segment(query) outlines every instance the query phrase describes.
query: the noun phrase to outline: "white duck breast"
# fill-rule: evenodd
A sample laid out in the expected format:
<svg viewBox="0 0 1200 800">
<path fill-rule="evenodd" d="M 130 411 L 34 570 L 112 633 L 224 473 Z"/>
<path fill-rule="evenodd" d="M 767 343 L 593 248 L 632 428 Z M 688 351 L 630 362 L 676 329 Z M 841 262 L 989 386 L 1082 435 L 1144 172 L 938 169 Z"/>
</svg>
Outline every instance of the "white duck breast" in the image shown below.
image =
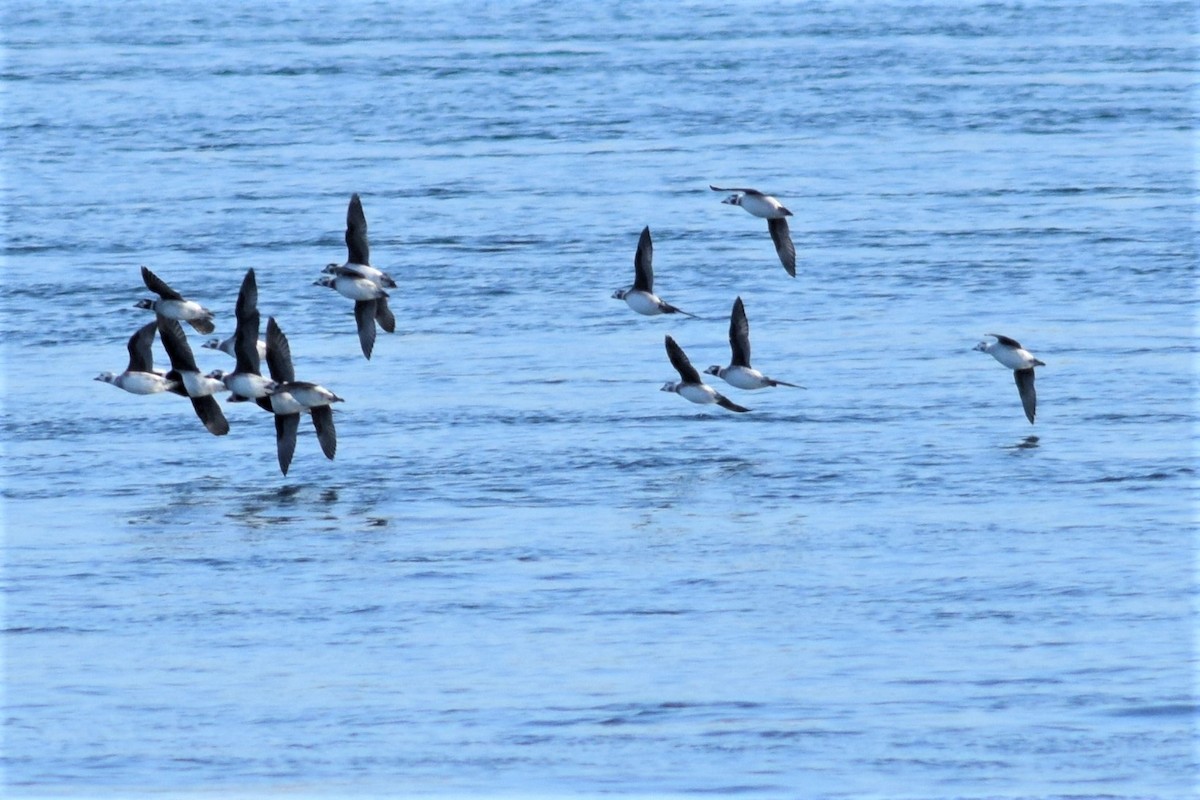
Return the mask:
<svg viewBox="0 0 1200 800">
<path fill-rule="evenodd" d="M 181 372 L 180 377 L 185 389 L 190 397 L 197 397 L 210 396 L 225 390 L 224 382 L 196 372 Z"/>
<path fill-rule="evenodd" d="M 291 393 L 286 390 L 277 390 L 272 393 L 268 399 L 272 412 L 276 414 L 298 414 L 308 409 L 307 406 L 299 402 Z"/>
<path fill-rule="evenodd" d="M 397 288 L 396 282 L 390 275 L 370 265 L 353 263 L 339 264 L 330 264 L 325 267 L 324 272 L 332 275 L 364 279 L 370 281 L 381 288 Z"/>
<path fill-rule="evenodd" d="M 239 398 L 246 399 L 251 399 L 270 396 L 274 390 L 275 382 L 259 374 L 243 372 L 237 373 L 225 374 L 223 380 L 224 386 L 231 392 Z"/>
<path fill-rule="evenodd" d="M 341 275 L 324 275 L 313 284 L 334 289 L 343 295 L 355 300 L 354 314 L 362 352 L 370 360 L 376 338 L 376 322 L 387 332 L 392 333 L 395 329 L 395 318 L 388 305 L 388 294 L 378 285 L 364 278 Z"/>
<path fill-rule="evenodd" d="M 280 384 L 277 391 L 281 390 L 285 392 L 304 408 L 309 409 L 329 405 L 335 402 L 340 402 L 344 400 L 325 387 L 312 383 L 296 381 Z"/>
<path fill-rule="evenodd" d="M 756 369 L 738 366 L 719 368 L 717 375 L 731 385 L 744 390 L 756 390 L 773 386 L 776 382 L 769 380 L 760 372 Z"/>
<path fill-rule="evenodd" d="M 356 301 L 371 300 L 387 296 L 381 286 L 368 278 L 345 274 L 340 274 L 333 277 L 333 287 L 339 294 Z"/>
<path fill-rule="evenodd" d="M 158 314 L 171 319 L 190 322 L 203 319 L 207 317 L 211 317 L 211 313 L 197 302 L 189 300 L 159 300 L 154 304 L 154 309 Z"/>
<path fill-rule="evenodd" d="M 631 309 L 640 314 L 650 316 L 660 315 L 664 313 L 662 300 L 655 295 L 643 291 L 627 290 L 622 298 Z"/>
<path fill-rule="evenodd" d="M 207 397 L 224 389 L 224 382 L 200 373 L 182 328 L 177 320 L 160 317 L 157 322 L 160 337 L 166 350 L 172 366 L 172 373 L 177 375 L 189 397 Z"/>
<path fill-rule="evenodd" d="M 979 348 L 990 354 L 1004 366 L 1014 370 L 1031 368 L 1035 366 L 1044 366 L 1044 363 L 1035 358 L 1032 354 L 1015 341 L 1006 337 L 999 337 L 995 334 L 986 334 L 990 336 L 997 336 L 998 341 L 994 343 L 982 342 Z"/>
<path fill-rule="evenodd" d="M 209 377 L 196 372 L 182 372 L 178 375 L 184 383 L 184 387 L 187 391 L 187 397 L 208 397 L 224 390 L 224 381 Z"/>
<path fill-rule="evenodd" d="M 715 404 L 717 401 L 717 394 L 716 390 L 706 384 L 682 383 L 677 385 L 676 393 L 688 400 L 694 403 L 701 404 Z"/>
</svg>

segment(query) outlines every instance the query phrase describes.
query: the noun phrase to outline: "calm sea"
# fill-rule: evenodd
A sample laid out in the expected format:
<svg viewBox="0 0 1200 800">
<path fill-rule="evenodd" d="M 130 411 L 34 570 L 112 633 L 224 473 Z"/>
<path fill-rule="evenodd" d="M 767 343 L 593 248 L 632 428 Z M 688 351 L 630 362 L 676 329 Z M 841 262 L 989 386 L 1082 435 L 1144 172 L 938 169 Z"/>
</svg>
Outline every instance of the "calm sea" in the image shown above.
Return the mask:
<svg viewBox="0 0 1200 800">
<path fill-rule="evenodd" d="M 433 3 L 15 2 L 2 9 L 3 245 L 3 793 L 9 797 L 340 797 L 344 796 L 886 798 L 1186 798 L 1197 792 L 1196 11 L 1190 2 Z M 210 437 L 180 397 L 130 395 L 92 379 L 126 364 L 125 340 L 142 324 L 140 264 L 215 311 L 219 335 L 231 335 L 237 286 L 253 266 L 262 310 L 288 334 L 298 375 L 337 391 L 338 457 L 325 460 L 306 422 L 288 476 L 279 474 L 271 418 L 250 404 L 226 405 L 230 435 Z M 391 271 L 397 328 L 362 358 L 349 301 L 312 283 L 327 262 L 343 261 L 346 202 L 354 191 L 364 199 L 375 265 Z M 756 367 L 806 389 L 722 390 L 752 413 L 693 405 L 658 388 L 675 377 L 662 343 L 670 333 L 700 368 L 728 361 L 728 310 L 737 295 L 746 302 Z M 722 202 L 709 183 L 762 188 L 789 206 L 799 274 L 787 277 L 762 221 Z M 644 225 L 654 234 L 656 290 L 700 319 L 638 316 L 609 294 L 632 283 L 634 245 Z M 1037 424 L 1025 421 L 1010 371 L 971 347 L 989 331 L 1015 337 L 1039 357 Z M 202 370 L 233 363 L 189 335 Z"/>
</svg>

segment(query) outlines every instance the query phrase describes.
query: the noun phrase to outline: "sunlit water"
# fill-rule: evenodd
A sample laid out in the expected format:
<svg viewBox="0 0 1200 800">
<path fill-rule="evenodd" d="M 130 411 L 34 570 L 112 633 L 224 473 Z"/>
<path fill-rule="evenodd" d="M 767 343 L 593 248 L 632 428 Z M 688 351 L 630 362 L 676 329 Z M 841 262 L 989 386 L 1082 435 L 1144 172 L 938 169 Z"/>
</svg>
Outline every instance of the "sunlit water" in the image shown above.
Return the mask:
<svg viewBox="0 0 1200 800">
<path fill-rule="evenodd" d="M 4 219 L 5 794 L 95 796 L 206 792 L 244 795 L 743 795 L 753 797 L 1188 797 L 1196 786 L 1194 12 L 1187 3 L 429 4 L 335 3 L 256 8 L 218 3 L 8 3 L 3 22 Z M 91 379 L 126 365 L 125 340 L 144 321 L 140 263 L 214 310 L 224 337 L 244 270 L 256 268 L 262 310 L 288 333 L 298 374 L 337 390 L 338 458 L 326 461 L 306 423 L 288 477 L 278 471 L 271 418 L 251 405 L 225 405 L 232 433 L 212 438 L 178 396 L 135 397 Z M 342 260 L 346 200 L 362 193 L 376 264 L 394 274 L 397 329 L 362 359 L 348 301 L 312 283 L 325 263 Z M 756 367 L 807 389 L 721 390 L 754 411 L 740 416 L 657 391 L 673 374 L 662 339 L 674 335 L 699 368 L 728 361 L 728 308 L 740 294 L 749 314 Z M 800 268 L 791 280 L 777 262 L 763 221 L 722 203 L 707 184 L 759 186 L 788 204 Z M 639 317 L 608 295 L 631 282 L 634 244 L 643 225 L 654 233 L 656 289 L 701 320 Z M 1037 425 L 1025 421 L 1010 372 L 972 347 L 986 331 L 1014 336 L 1041 358 Z M 202 369 L 233 364 L 190 336 Z"/>
</svg>

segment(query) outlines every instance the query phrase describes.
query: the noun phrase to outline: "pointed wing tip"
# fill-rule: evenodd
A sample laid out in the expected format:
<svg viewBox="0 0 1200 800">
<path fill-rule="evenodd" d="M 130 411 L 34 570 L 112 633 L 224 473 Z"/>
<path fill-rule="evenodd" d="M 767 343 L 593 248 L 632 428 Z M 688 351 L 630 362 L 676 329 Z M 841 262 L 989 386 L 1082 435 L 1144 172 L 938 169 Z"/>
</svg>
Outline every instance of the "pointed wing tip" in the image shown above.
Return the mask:
<svg viewBox="0 0 1200 800">
<path fill-rule="evenodd" d="M 730 400 L 722 395 L 718 395 L 717 404 L 728 410 L 739 413 L 745 413 L 751 411 L 751 409 L 742 406 Z"/>
<path fill-rule="evenodd" d="M 1037 401 L 1035 383 L 1035 372 L 1033 368 L 1014 370 L 1014 377 L 1022 403 L 1023 410 L 1030 424 L 1034 423 Z"/>
</svg>

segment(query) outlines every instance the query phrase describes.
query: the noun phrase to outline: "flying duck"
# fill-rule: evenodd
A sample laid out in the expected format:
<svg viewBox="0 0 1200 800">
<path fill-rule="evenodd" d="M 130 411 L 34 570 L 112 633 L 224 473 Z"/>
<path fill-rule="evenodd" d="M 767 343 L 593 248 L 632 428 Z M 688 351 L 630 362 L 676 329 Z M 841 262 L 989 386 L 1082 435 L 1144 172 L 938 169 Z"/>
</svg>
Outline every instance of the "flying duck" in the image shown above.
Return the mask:
<svg viewBox="0 0 1200 800">
<path fill-rule="evenodd" d="M 1035 373 L 1034 367 L 1046 365 L 1035 357 L 1014 339 L 993 333 L 985 334 L 995 338 L 997 342 L 980 341 L 973 350 L 989 353 L 1004 366 L 1012 369 L 1025 414 L 1030 424 L 1034 423 L 1036 408 Z"/>
<path fill-rule="evenodd" d="M 641 233 L 634 258 L 635 280 L 631 287 L 614 291 L 611 298 L 624 300 L 631 309 L 638 313 L 649 316 L 678 313 L 695 319 L 693 315 L 669 304 L 662 300 L 653 293 L 653 270 L 652 266 L 653 248 L 650 231 L 647 225 Z"/>
<path fill-rule="evenodd" d="M 145 395 L 171 391 L 179 394 L 183 391 L 178 380 L 168 377 L 154 369 L 151 349 L 157 327 L 157 321 L 148 323 L 137 330 L 129 339 L 127 345 L 129 360 L 126 370 L 122 373 L 104 372 L 98 375 L 94 380 L 111 384 L 133 394 Z"/>
<path fill-rule="evenodd" d="M 220 370 L 213 370 L 207 377 L 222 381 L 231 394 L 229 400 L 234 402 L 267 397 L 274 390 L 274 382 L 261 375 L 261 364 L 257 345 L 259 337 L 260 317 L 257 307 L 257 287 L 254 269 L 250 268 L 244 277 L 235 306 L 236 326 L 234 337 L 235 369 L 230 373 Z"/>
<path fill-rule="evenodd" d="M 330 263 L 324 268 L 324 272 L 330 274 L 349 274 L 365 278 L 374 282 L 382 288 L 397 288 L 397 284 L 389 274 L 370 265 L 366 218 L 359 195 L 354 193 L 348 204 L 345 237 L 348 253 L 347 261 L 343 264 Z"/>
<path fill-rule="evenodd" d="M 214 394 L 226 388 L 222 381 L 200 373 L 179 321 L 159 316 L 157 322 L 160 336 L 173 368 L 166 376 L 180 382 L 198 417 L 210 433 L 220 436 L 229 433 L 229 425 Z"/>
<path fill-rule="evenodd" d="M 142 265 L 141 274 L 146 287 L 160 296 L 158 300 L 143 299 L 136 302 L 135 307 L 155 311 L 156 315 L 187 322 L 200 333 L 206 335 L 212 333 L 215 327 L 212 320 L 213 313 L 194 301 L 189 301 L 146 267 Z"/>
<path fill-rule="evenodd" d="M 786 217 L 794 215 L 775 198 L 752 188 L 722 188 L 710 185 L 711 190 L 719 192 L 733 192 L 723 203 L 742 207 L 754 216 L 767 219 L 769 232 L 772 238 L 777 253 L 783 266 L 790 276 L 795 277 L 796 272 L 794 243 L 792 243 Z"/>
<path fill-rule="evenodd" d="M 349 203 L 345 236 L 348 252 L 348 260 L 344 265 L 330 264 L 325 267 L 324 274 L 313 284 L 330 288 L 355 302 L 355 319 L 361 347 L 365 357 L 370 360 L 376 337 L 376 321 L 388 334 L 395 331 L 395 318 L 388 305 L 388 294 L 385 289 L 396 287 L 396 283 L 387 273 L 370 266 L 366 219 L 359 196 L 354 193 Z"/>
<path fill-rule="evenodd" d="M 750 390 L 779 386 L 786 386 L 796 388 L 805 388 L 798 385 L 769 378 L 750 366 L 750 353 L 749 326 L 742 299 L 738 296 L 735 300 L 730 316 L 729 339 L 731 350 L 731 364 L 727 367 L 715 365 L 706 368 L 705 373 L 720 377 L 728 383 L 738 388 Z"/>
<path fill-rule="evenodd" d="M 321 449 L 326 457 L 332 460 L 336 452 L 336 432 L 331 404 L 344 400 L 326 388 L 313 383 L 296 381 L 288 340 L 274 319 L 270 316 L 267 327 L 267 363 L 276 387 L 270 396 L 256 399 L 257 405 L 274 414 L 276 430 L 278 461 L 283 475 L 287 474 L 295 450 L 300 414 L 310 412 Z"/>
<path fill-rule="evenodd" d="M 717 404 L 733 412 L 746 412 L 750 410 L 731 401 L 703 382 L 699 374 L 682 349 L 668 334 L 665 338 L 666 350 L 671 363 L 681 376 L 680 382 L 668 382 L 661 387 L 661 391 L 674 392 L 695 404 Z"/>
</svg>

